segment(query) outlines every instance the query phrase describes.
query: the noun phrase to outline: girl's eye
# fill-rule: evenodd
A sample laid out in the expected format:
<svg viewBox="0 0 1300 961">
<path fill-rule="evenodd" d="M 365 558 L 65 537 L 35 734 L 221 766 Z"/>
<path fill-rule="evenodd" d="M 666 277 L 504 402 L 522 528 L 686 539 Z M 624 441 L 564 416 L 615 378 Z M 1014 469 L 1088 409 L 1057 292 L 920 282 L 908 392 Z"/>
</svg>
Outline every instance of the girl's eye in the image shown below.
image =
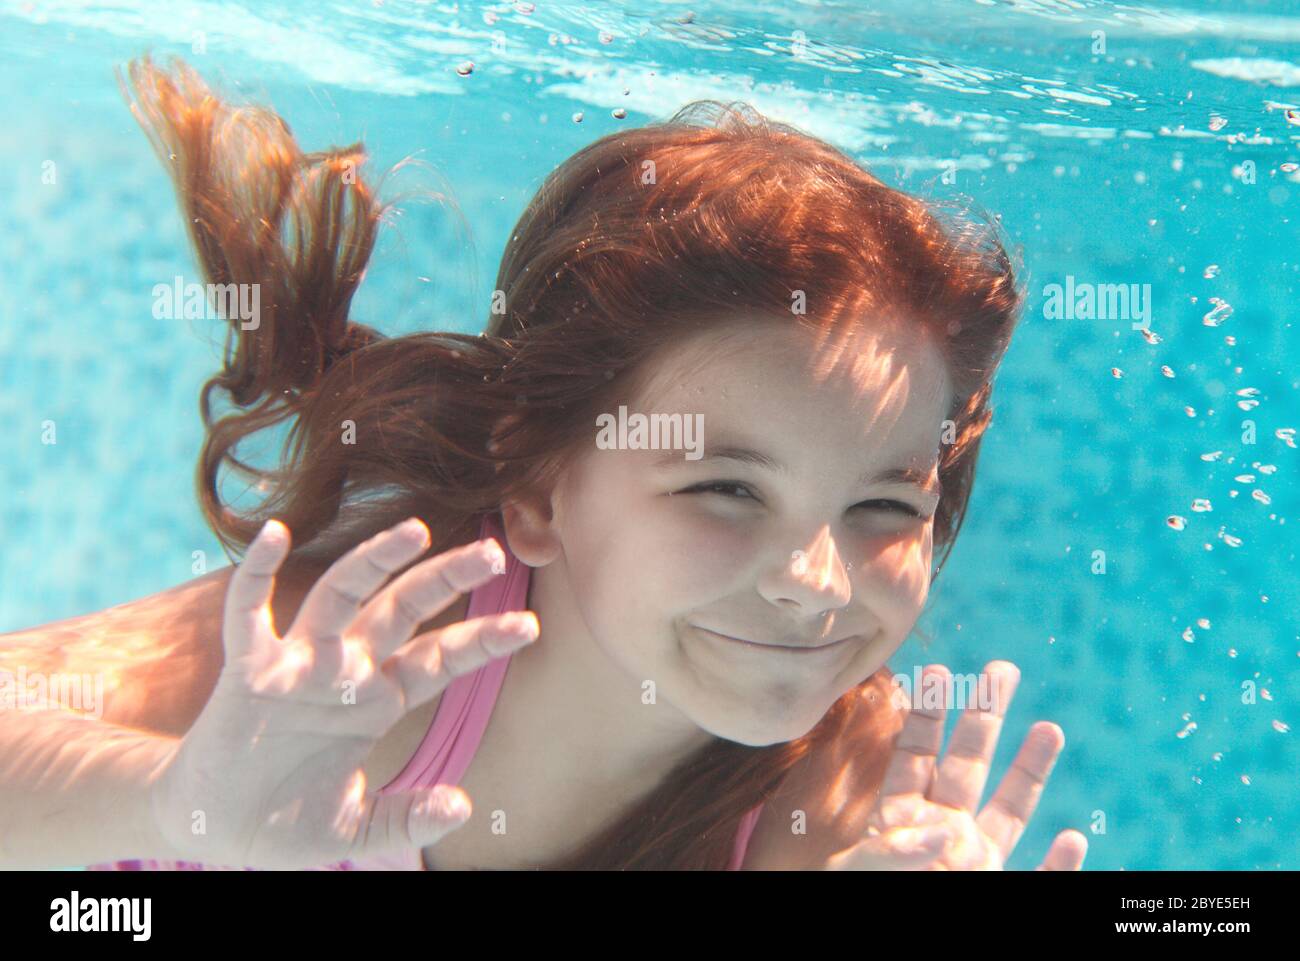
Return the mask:
<svg viewBox="0 0 1300 961">
<path fill-rule="evenodd" d="M 739 482 L 720 481 L 718 482 L 704 482 L 685 489 L 680 493 L 719 493 L 731 499 L 757 499 L 747 485 Z M 911 505 L 897 500 L 878 499 L 864 502 L 854 505 L 854 509 L 881 509 L 913 518 L 923 519 L 924 515 Z M 741 496 L 734 495 L 736 491 L 742 492 Z"/>
<path fill-rule="evenodd" d="M 718 482 L 704 482 L 687 488 L 680 493 L 705 493 L 712 492 L 723 493 L 732 499 L 755 499 L 752 492 L 746 485 L 738 482 L 722 481 Z M 730 493 L 738 490 L 744 492 L 744 497 L 732 497 Z"/>
</svg>

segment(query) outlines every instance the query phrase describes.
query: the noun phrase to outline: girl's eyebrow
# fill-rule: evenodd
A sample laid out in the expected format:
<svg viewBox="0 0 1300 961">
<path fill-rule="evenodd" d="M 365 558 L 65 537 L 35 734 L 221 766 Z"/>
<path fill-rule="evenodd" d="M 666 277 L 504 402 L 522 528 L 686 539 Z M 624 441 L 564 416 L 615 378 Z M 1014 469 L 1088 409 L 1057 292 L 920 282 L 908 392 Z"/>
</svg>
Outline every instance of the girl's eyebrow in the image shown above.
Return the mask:
<svg viewBox="0 0 1300 961">
<path fill-rule="evenodd" d="M 725 460 L 748 464 L 777 473 L 790 474 L 790 468 L 784 463 L 766 454 L 751 448 L 737 445 L 721 445 L 707 448 L 702 457 L 689 463 L 700 464 L 708 461 Z M 858 480 L 864 487 L 878 484 L 899 483 L 915 486 L 928 495 L 939 495 L 940 489 L 933 470 L 928 471 L 913 467 L 894 467 L 875 474 L 865 473 Z M 679 452 L 668 452 L 666 456 L 656 459 L 655 466 L 679 465 L 683 463 Z"/>
</svg>

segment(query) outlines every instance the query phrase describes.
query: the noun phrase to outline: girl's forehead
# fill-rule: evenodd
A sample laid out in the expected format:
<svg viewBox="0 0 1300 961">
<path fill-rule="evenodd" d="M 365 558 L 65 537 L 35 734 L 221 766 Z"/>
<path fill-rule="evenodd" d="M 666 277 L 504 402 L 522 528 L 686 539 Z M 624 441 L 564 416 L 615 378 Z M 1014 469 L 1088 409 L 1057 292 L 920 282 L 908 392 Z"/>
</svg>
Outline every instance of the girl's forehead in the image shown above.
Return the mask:
<svg viewBox="0 0 1300 961">
<path fill-rule="evenodd" d="M 637 394 L 642 401 L 661 401 L 679 406 L 683 402 L 727 399 L 733 391 L 745 398 L 754 393 L 771 396 L 785 390 L 870 401 L 937 399 L 950 389 L 946 363 L 940 350 L 920 327 L 897 322 L 861 323 L 834 330 L 811 329 L 793 321 L 756 320 L 750 323 L 725 323 L 662 351 L 648 369 Z"/>
</svg>

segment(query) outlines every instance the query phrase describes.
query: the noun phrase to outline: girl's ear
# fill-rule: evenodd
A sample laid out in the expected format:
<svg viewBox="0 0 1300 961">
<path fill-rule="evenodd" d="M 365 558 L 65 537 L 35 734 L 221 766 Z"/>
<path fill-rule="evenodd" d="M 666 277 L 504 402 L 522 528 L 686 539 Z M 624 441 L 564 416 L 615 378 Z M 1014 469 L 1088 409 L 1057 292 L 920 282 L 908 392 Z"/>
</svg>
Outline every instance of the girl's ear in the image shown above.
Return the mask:
<svg viewBox="0 0 1300 961">
<path fill-rule="evenodd" d="M 555 523 L 555 514 L 550 494 L 531 494 L 525 497 L 509 500 L 501 504 L 501 513 L 509 550 L 524 563 L 531 567 L 543 567 L 558 558 L 561 552 L 560 542 Z"/>
</svg>

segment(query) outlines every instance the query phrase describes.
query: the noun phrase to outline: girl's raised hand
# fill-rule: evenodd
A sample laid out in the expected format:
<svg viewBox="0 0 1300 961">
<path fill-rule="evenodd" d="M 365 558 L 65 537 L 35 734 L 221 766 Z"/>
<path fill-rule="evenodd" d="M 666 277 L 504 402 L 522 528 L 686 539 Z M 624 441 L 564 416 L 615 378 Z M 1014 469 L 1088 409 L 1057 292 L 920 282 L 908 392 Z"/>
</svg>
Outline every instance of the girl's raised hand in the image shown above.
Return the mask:
<svg viewBox="0 0 1300 961">
<path fill-rule="evenodd" d="M 1065 740 L 1057 725 L 1042 721 L 1031 727 L 1013 764 L 987 805 L 977 812 L 1008 705 L 1019 682 L 1019 670 L 1008 661 L 992 661 L 984 669 L 993 691 L 990 703 L 967 706 L 956 725 L 946 757 L 938 764 L 947 710 L 912 707 L 900 731 L 875 804 L 868 816 L 865 839 L 827 859 L 826 870 L 1001 870 L 1024 831 Z M 1087 840 L 1081 832 L 1066 829 L 1057 835 L 1038 870 L 1079 870 L 1086 854 Z M 926 667 L 921 685 L 947 684 L 951 676 L 943 664 Z"/>
<path fill-rule="evenodd" d="M 429 558 L 384 584 L 429 547 L 429 531 L 414 517 L 367 540 L 337 560 L 310 589 L 287 633 L 277 637 L 270 608 L 275 575 L 289 550 L 289 531 L 276 520 L 266 524 L 227 585 L 223 629 L 225 662 L 209 700 L 153 784 L 153 802 L 162 835 L 178 859 L 217 865 L 277 869 L 307 868 L 434 844 L 470 816 L 467 795 L 451 785 L 380 795 L 366 784 L 362 766 L 375 742 L 412 707 L 437 695 L 454 679 L 533 641 L 539 630 L 531 612 L 512 612 L 459 622 L 411 638 L 414 631 L 464 593 L 504 571 L 505 556 L 495 540 L 481 540 Z"/>
</svg>

